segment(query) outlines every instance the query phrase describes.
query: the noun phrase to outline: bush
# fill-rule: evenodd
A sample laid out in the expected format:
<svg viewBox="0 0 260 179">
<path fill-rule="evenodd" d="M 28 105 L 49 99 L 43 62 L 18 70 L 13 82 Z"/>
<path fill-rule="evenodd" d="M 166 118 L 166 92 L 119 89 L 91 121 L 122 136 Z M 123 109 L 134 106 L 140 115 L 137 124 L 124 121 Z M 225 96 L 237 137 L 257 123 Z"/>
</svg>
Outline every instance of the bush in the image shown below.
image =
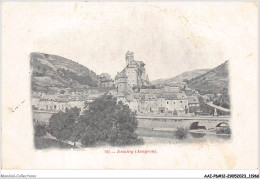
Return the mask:
<svg viewBox="0 0 260 179">
<path fill-rule="evenodd" d="M 183 127 L 178 127 L 176 131 L 175 132 L 175 137 L 180 140 L 186 139 L 188 135 L 188 129 Z"/>
<path fill-rule="evenodd" d="M 35 124 L 34 127 L 34 133 L 35 137 L 41 137 L 46 135 L 47 131 L 46 126 L 44 125 L 39 124 Z"/>
</svg>

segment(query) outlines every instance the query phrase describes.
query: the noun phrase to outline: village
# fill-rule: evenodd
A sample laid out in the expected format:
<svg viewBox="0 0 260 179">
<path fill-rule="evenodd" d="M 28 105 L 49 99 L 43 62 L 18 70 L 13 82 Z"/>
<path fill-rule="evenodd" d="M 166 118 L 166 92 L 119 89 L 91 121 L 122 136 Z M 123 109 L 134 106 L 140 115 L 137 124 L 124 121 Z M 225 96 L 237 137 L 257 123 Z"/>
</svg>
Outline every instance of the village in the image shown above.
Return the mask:
<svg viewBox="0 0 260 179">
<path fill-rule="evenodd" d="M 98 76 L 98 87 L 93 87 L 85 89 L 77 89 L 65 88 L 56 93 L 32 92 L 32 106 L 33 110 L 48 111 L 53 112 L 64 111 L 71 108 L 78 107 L 82 113 L 86 108 L 88 103 L 92 102 L 95 99 L 105 94 L 114 96 L 119 103 L 120 100 L 123 104 L 128 105 L 131 110 L 138 115 L 154 116 L 194 116 L 200 112 L 199 92 L 188 87 L 186 82 L 180 82 L 173 85 L 152 85 L 149 80 L 147 73 L 146 75 L 145 64 L 141 61 L 136 61 L 134 58 L 134 53 L 128 51 L 125 56 L 126 67 L 121 71 L 116 74 L 114 81 L 109 74 L 103 73 Z M 206 101 L 210 101 L 211 94 L 207 95 L 200 96 Z"/>
</svg>

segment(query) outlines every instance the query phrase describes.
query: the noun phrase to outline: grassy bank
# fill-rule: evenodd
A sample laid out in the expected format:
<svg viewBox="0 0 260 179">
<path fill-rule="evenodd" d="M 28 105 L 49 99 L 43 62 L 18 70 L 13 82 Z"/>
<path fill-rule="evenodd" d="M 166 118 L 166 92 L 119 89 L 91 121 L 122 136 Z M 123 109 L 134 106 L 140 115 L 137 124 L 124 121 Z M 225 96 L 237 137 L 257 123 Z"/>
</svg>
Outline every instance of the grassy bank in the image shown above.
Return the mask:
<svg viewBox="0 0 260 179">
<path fill-rule="evenodd" d="M 43 138 L 39 138 L 35 137 L 34 142 L 36 150 L 37 149 L 49 149 L 53 148 L 58 149 L 56 148 L 62 149 L 77 148 L 72 145 L 58 141 L 53 139 Z"/>
</svg>

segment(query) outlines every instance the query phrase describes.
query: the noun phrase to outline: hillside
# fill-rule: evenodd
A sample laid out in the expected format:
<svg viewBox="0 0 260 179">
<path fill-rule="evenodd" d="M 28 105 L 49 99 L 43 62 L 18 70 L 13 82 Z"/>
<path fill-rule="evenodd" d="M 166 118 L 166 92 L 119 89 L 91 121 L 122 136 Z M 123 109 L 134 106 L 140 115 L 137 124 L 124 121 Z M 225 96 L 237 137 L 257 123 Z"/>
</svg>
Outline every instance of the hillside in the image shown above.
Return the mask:
<svg viewBox="0 0 260 179">
<path fill-rule="evenodd" d="M 60 56 L 40 53 L 34 52 L 30 54 L 30 63 L 32 71 L 32 91 L 51 91 L 58 90 L 61 88 L 67 88 L 65 87 L 74 88 L 80 88 L 93 87 L 97 86 L 97 77 L 96 73 L 84 66 L 66 58 Z"/>
<path fill-rule="evenodd" d="M 201 94 L 212 93 L 210 94 L 217 93 L 222 93 L 224 89 L 228 91 L 229 83 L 229 75 L 228 66 L 229 62 L 227 61 L 222 64 L 207 72 L 201 75 L 197 76 L 193 78 L 188 81 L 188 85 L 190 88 L 198 90 L 200 93 Z"/>
<path fill-rule="evenodd" d="M 153 84 L 158 85 L 163 85 L 167 84 L 170 85 L 181 82 L 186 79 L 187 80 L 189 80 L 193 78 L 201 75 L 209 71 L 211 69 L 197 69 L 199 70 L 194 70 L 185 72 L 178 75 L 174 77 L 167 79 L 159 79 L 152 82 Z"/>
</svg>

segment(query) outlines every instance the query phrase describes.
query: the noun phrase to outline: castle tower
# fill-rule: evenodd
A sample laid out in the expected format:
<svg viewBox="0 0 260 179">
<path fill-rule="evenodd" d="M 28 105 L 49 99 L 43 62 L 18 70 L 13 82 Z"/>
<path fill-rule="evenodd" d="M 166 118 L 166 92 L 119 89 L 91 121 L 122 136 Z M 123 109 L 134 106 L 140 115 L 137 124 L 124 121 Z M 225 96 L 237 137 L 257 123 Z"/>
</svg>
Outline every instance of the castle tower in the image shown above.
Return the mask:
<svg viewBox="0 0 260 179">
<path fill-rule="evenodd" d="M 134 52 L 131 52 L 130 55 L 130 61 L 134 61 Z"/>
<path fill-rule="evenodd" d="M 131 65 L 125 69 L 125 73 L 127 77 L 127 85 L 128 91 L 130 91 L 133 89 L 131 88 L 138 85 L 138 76 L 136 68 Z"/>
<path fill-rule="evenodd" d="M 127 51 L 125 57 L 126 62 L 126 66 L 128 66 L 130 63 L 131 59 L 131 55 L 130 51 Z"/>
<path fill-rule="evenodd" d="M 121 73 L 120 75 L 120 73 L 116 76 L 116 80 L 117 90 L 119 92 L 126 92 L 127 90 L 127 79 L 126 75 Z"/>
</svg>

